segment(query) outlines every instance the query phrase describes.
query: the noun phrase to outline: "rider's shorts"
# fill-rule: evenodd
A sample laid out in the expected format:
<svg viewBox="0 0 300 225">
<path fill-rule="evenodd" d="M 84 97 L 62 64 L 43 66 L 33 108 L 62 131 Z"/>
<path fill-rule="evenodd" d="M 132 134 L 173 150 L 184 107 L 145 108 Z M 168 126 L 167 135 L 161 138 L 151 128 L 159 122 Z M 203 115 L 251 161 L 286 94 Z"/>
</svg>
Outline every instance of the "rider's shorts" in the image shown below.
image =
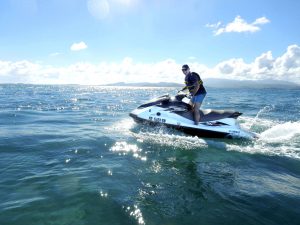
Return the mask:
<svg viewBox="0 0 300 225">
<path fill-rule="evenodd" d="M 200 103 L 201 105 L 206 95 L 206 93 L 204 94 L 200 94 L 192 97 L 192 100 L 191 100 L 193 104 L 196 103 Z"/>
</svg>

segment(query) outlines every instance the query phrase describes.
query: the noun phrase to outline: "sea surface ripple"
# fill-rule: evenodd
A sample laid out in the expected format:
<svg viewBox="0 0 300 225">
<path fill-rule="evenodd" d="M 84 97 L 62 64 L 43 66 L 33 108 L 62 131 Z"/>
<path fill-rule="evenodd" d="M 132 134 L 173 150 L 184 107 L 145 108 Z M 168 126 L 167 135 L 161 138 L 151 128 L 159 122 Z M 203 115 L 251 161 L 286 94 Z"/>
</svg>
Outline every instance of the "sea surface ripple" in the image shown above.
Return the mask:
<svg viewBox="0 0 300 225">
<path fill-rule="evenodd" d="M 259 134 L 258 140 L 240 140 L 206 139 L 191 136 L 163 127 L 151 127 L 134 123 L 128 116 L 129 112 L 145 101 L 166 93 L 175 94 L 176 88 L 142 88 L 65 85 L 41 85 L 1 84 L 0 89 L 0 225 L 81 224 L 173 224 L 220 224 L 224 225 L 241 224 L 292 225 L 300 223 L 300 91 L 296 89 L 223 89 L 207 88 L 208 94 L 202 108 L 225 109 L 234 109 L 244 113 L 238 121 L 243 128 Z"/>
</svg>

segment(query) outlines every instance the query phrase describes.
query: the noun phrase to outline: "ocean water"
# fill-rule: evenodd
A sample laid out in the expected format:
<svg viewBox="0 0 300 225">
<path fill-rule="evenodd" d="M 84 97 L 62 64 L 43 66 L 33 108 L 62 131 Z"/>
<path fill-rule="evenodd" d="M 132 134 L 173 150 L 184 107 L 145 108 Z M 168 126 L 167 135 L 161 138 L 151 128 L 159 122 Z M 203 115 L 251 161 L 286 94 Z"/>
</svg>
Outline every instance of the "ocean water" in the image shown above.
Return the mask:
<svg viewBox="0 0 300 225">
<path fill-rule="evenodd" d="M 2 84 L 0 91 L 0 225 L 36 225 L 47 224 L 68 225 L 85 224 L 89 225 L 104 224 L 164 224 L 168 225 L 197 224 L 248 225 L 253 224 L 279 225 L 300 224 L 300 89 L 218 89 L 208 88 L 208 93 L 202 108 L 225 109 L 234 109 L 244 113 L 238 120 L 243 128 L 259 134 L 258 140 L 240 140 L 206 139 L 189 136 L 180 132 L 162 127 L 150 127 L 134 123 L 127 114 L 140 104 L 152 98 L 166 93 L 175 94 L 176 88 L 140 88 L 64 85 L 16 85 Z"/>
</svg>

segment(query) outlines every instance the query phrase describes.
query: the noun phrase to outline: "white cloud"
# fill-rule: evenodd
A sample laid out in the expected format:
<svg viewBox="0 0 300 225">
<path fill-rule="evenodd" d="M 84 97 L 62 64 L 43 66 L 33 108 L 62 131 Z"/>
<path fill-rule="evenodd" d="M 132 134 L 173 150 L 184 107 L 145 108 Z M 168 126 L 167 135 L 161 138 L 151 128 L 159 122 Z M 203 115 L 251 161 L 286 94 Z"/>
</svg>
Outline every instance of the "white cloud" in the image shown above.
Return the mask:
<svg viewBox="0 0 300 225">
<path fill-rule="evenodd" d="M 81 41 L 82 42 L 77 43 L 73 43 L 70 48 L 71 51 L 78 51 L 86 49 L 88 47 L 85 43 Z"/>
<path fill-rule="evenodd" d="M 264 53 L 260 56 L 256 58 L 254 64 L 256 69 L 259 70 L 270 70 L 272 69 L 274 65 L 274 61 L 271 51 L 267 51 L 269 52 Z"/>
<path fill-rule="evenodd" d="M 270 22 L 270 20 L 265 17 L 262 17 L 257 19 L 251 24 L 256 25 L 262 25 Z"/>
<path fill-rule="evenodd" d="M 226 33 L 237 32 L 237 33 L 248 32 L 253 33 L 258 31 L 261 29 L 260 26 L 261 25 L 265 24 L 270 22 L 270 20 L 265 17 L 258 18 L 252 23 L 248 23 L 240 16 L 236 16 L 233 22 L 231 22 L 226 25 L 222 26 L 222 24 L 223 23 L 219 22 L 215 24 L 207 24 L 206 27 L 212 28 L 214 31 L 214 33 L 216 36 L 222 34 L 222 33 Z"/>
<path fill-rule="evenodd" d="M 286 53 L 280 57 L 276 59 L 275 65 L 284 69 L 285 70 L 289 70 L 298 69 L 300 66 L 300 47 L 296 45 L 292 45 L 290 46 L 289 46 Z"/>
<path fill-rule="evenodd" d="M 215 68 L 218 72 L 219 70 L 218 74 L 222 74 L 226 78 L 236 79 L 234 78 L 237 77 L 240 79 L 248 79 L 250 78 L 245 75 L 249 74 L 249 71 L 251 71 L 251 65 L 246 64 L 243 59 L 240 58 L 236 59 L 232 59 L 219 63 Z"/>
<path fill-rule="evenodd" d="M 173 82 L 182 83 L 184 76 L 181 71 L 181 64 L 176 63 L 174 59 L 168 59 L 154 63 L 136 63 L 131 57 L 126 57 L 121 63 L 111 62 L 102 62 L 95 64 L 84 62 L 80 62 L 64 67 L 56 67 L 28 61 L 19 61 L 15 62 L 7 61 L 0 61 L 0 83 L 22 83 L 45 84 L 85 84 L 92 85 L 119 82 Z M 187 62 L 193 71 L 198 72 L 204 80 L 208 78 L 219 78 L 241 80 L 250 79 L 254 80 L 263 79 L 283 80 L 293 82 L 300 84 L 300 47 L 297 45 L 290 45 L 284 54 L 276 58 L 273 56 L 271 51 L 265 52 L 255 58 L 253 62 L 247 63 L 241 58 L 233 58 L 219 63 L 215 66 L 210 68 L 194 60 Z"/>
<path fill-rule="evenodd" d="M 219 21 L 218 23 L 214 24 L 206 24 L 206 27 L 214 29 L 216 29 L 220 27 L 222 23 Z"/>
<path fill-rule="evenodd" d="M 127 57 L 120 63 L 114 63 L 102 62 L 98 64 L 84 63 L 80 62 L 66 67 L 55 67 L 27 61 L 14 62 L 6 61 L 0 61 L 0 83 L 22 83 L 45 84 L 101 84 L 119 82 L 140 82 L 173 81 L 181 82 L 183 74 L 179 73 L 181 67 L 176 64 L 174 60 L 170 59 L 151 64 L 135 63 L 131 58 Z M 175 76 L 177 72 L 178 77 Z"/>
<path fill-rule="evenodd" d="M 241 59 L 231 59 L 220 63 L 214 68 L 219 70 L 220 74 L 223 78 L 246 79 L 270 79 L 283 80 L 293 82 L 300 84 L 300 47 L 297 45 L 289 45 L 286 51 L 283 55 L 276 58 L 273 58 L 271 51 L 263 53 L 254 60 L 254 62 L 247 64 Z"/>
</svg>

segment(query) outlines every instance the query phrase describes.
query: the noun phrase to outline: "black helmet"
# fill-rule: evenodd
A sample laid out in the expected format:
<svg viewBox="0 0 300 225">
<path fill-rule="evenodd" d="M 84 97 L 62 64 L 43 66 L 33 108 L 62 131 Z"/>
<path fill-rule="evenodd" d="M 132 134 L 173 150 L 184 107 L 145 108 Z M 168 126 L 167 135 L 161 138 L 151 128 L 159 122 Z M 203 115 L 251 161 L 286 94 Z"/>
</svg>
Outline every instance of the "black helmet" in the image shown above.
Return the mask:
<svg viewBox="0 0 300 225">
<path fill-rule="evenodd" d="M 182 67 L 183 70 L 185 70 L 189 69 L 189 66 L 186 64 L 185 63 Z"/>
</svg>

